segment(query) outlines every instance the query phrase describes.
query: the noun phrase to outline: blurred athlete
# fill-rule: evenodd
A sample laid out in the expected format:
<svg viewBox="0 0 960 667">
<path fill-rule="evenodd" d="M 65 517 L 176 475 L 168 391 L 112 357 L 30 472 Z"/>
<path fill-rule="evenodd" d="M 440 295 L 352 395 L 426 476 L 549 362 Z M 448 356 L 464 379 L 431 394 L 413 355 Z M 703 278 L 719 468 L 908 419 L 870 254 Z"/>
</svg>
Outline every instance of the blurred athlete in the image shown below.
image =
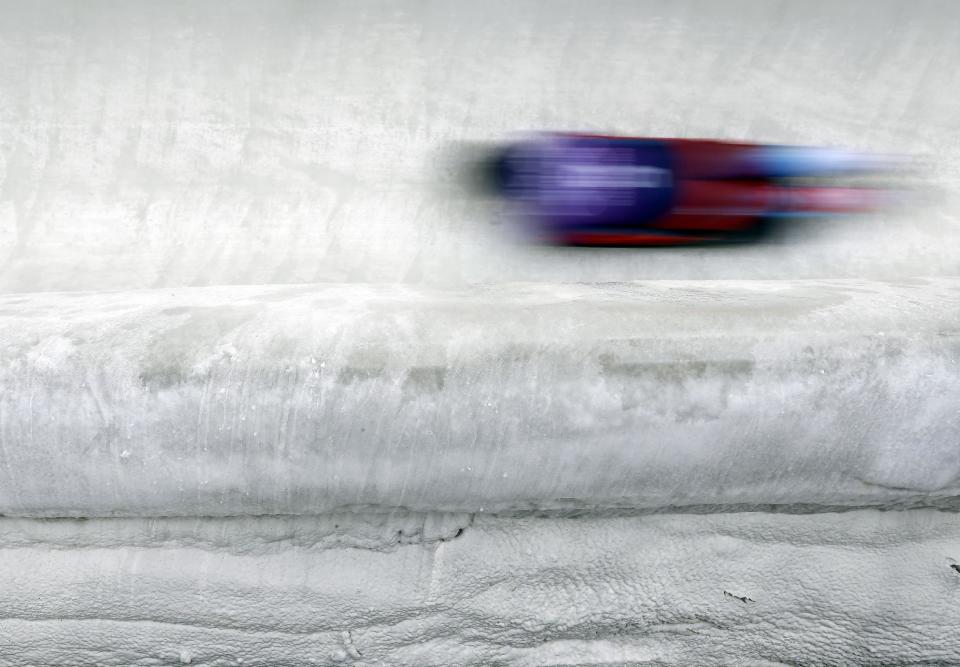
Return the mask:
<svg viewBox="0 0 960 667">
<path fill-rule="evenodd" d="M 805 185 L 801 179 L 829 179 L 849 174 L 870 173 L 891 168 L 891 159 L 828 148 L 786 146 L 675 139 L 626 138 L 583 134 L 543 134 L 507 147 L 490 164 L 496 191 L 516 204 L 523 217 L 534 222 L 535 232 L 550 241 L 575 245 L 675 245 L 754 239 L 770 220 L 869 210 L 889 199 L 890 193 L 872 188 L 835 187 L 829 184 Z"/>
</svg>

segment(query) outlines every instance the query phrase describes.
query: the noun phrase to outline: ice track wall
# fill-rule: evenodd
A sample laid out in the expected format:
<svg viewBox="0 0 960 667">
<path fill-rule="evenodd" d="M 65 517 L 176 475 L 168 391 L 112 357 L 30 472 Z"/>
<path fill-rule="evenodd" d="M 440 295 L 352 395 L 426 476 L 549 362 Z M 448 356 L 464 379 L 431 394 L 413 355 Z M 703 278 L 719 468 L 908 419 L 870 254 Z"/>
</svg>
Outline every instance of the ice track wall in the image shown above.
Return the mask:
<svg viewBox="0 0 960 667">
<path fill-rule="evenodd" d="M 649 282 L 612 285 L 513 285 L 448 289 L 355 285 L 191 288 L 111 293 L 63 293 L 0 297 L 0 336 L 4 341 L 0 401 L 6 477 L 0 496 L 0 513 L 53 516 L 294 514 L 362 507 L 487 511 L 741 504 L 875 504 L 943 500 L 957 493 L 960 473 L 960 354 L 955 311 L 942 306 L 960 300 L 960 282 L 944 278 L 887 283 L 832 281 Z"/>
<path fill-rule="evenodd" d="M 0 287 L 5 291 L 105 289 L 203 285 L 326 282 L 496 283 L 508 281 L 587 282 L 647 279 L 882 277 L 957 274 L 960 157 L 959 98 L 960 18 L 951 1 L 937 2 L 762 2 L 500 2 L 311 2 L 47 2 L 3 2 L 0 50 Z M 512 131 L 571 128 L 609 132 L 837 145 L 930 157 L 931 204 L 918 213 L 808 226 L 797 243 L 726 251 L 565 252 L 519 245 L 491 211 L 456 192 L 443 148 L 451 141 L 501 140 Z"/>
<path fill-rule="evenodd" d="M 944 1 L 514 2 L 0 2 L 0 515 L 0 665 L 304 665 L 955 664 L 956 650 L 960 404 L 960 7 Z M 457 181 L 453 146 L 541 128 L 832 145 L 921 156 L 916 205 L 869 217 L 810 224 L 767 245 L 717 249 L 574 251 L 525 245 L 490 202 L 465 197 Z"/>
</svg>

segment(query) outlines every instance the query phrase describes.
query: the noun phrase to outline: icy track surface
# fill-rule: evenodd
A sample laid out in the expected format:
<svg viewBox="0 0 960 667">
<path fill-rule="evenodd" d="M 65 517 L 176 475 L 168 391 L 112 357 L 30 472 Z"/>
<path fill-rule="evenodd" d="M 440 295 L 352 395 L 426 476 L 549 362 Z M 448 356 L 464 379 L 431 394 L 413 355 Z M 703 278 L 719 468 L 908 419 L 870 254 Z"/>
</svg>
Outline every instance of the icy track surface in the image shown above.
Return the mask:
<svg viewBox="0 0 960 667">
<path fill-rule="evenodd" d="M 0 515 L 0 665 L 425 665 L 956 664 L 960 569 L 960 271 L 960 6 L 950 1 L 512 2 L 0 2 Z M 923 156 L 921 205 L 870 217 L 803 225 L 802 233 L 762 246 L 717 249 L 577 251 L 526 245 L 490 202 L 463 197 L 454 172 L 456 143 L 493 141 L 526 129 L 565 129 L 828 145 Z"/>
<path fill-rule="evenodd" d="M 321 535 L 326 526 L 273 518 L 184 520 L 146 524 L 139 520 L 54 521 L 41 524 L 0 520 L 0 568 L 20 573 L 0 589 L 0 648 L 8 664 L 195 665 L 309 665 L 486 666 L 633 665 L 958 664 L 960 653 L 955 637 L 960 615 L 956 600 L 960 576 L 951 566 L 960 547 L 958 514 L 918 510 L 910 512 L 859 512 L 814 515 L 736 514 L 573 519 L 477 519 L 458 536 L 431 533 L 429 541 L 404 545 L 385 538 L 382 548 L 330 548 Z M 369 518 L 363 529 L 371 534 L 378 529 Z"/>
</svg>

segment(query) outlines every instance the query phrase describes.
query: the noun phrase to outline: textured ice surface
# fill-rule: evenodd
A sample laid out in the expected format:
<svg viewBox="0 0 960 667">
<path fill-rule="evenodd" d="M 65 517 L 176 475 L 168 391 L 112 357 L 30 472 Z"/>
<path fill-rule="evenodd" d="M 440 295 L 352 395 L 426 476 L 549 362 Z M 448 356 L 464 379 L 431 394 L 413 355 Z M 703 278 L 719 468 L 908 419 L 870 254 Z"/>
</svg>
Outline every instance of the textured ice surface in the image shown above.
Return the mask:
<svg viewBox="0 0 960 667">
<path fill-rule="evenodd" d="M 22 538 L 23 521 L 0 520 L 0 534 L 18 536 L 0 552 L 1 571 L 18 573 L 0 588 L 0 654 L 6 664 L 199 665 L 392 665 L 407 666 L 729 664 L 957 664 L 960 658 L 956 636 L 960 574 L 952 568 L 960 551 L 960 517 L 954 513 L 920 510 L 801 515 L 751 513 L 572 519 L 477 519 L 456 538 L 383 550 L 331 548 L 293 535 L 284 521 L 207 519 L 161 531 L 162 522 L 111 519 L 31 523 L 29 541 Z M 307 532 L 311 518 L 302 517 L 298 524 Z M 264 543 L 263 535 L 272 533 L 279 541 Z"/>
<path fill-rule="evenodd" d="M 960 8 L 950 0 L 852 2 L 679 1 L 293 2 L 0 1 L 0 514 L 0 560 L 0 665 L 303 665 L 951 664 L 960 662 L 955 639 L 960 531 L 956 514 L 923 509 L 882 513 L 876 507 L 955 506 L 958 480 L 958 274 L 960 146 Z M 721 249 L 576 251 L 524 246 L 489 203 L 463 198 L 447 160 L 451 142 L 497 140 L 511 131 L 543 128 L 834 145 L 888 153 L 919 153 L 928 161 L 923 207 L 807 226 L 789 242 Z"/>
<path fill-rule="evenodd" d="M 960 491 L 960 337 L 957 326 L 960 280 L 933 278 L 892 283 L 844 280 L 802 281 L 644 282 L 594 286 L 523 284 L 448 289 L 360 285 L 227 287 L 121 292 L 0 296 L 0 408 L 6 482 L 0 489 L 0 513 L 26 515 L 219 515 L 318 512 L 358 506 L 464 511 L 742 504 L 890 504 L 949 498 Z"/>
</svg>

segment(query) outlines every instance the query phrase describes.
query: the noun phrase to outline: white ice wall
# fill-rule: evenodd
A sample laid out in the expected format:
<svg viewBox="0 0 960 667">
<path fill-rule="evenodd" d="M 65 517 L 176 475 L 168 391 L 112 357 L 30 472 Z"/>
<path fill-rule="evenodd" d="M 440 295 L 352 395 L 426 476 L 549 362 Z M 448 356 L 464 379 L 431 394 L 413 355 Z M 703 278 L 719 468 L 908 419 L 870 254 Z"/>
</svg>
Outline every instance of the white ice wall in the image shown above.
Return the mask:
<svg viewBox="0 0 960 667">
<path fill-rule="evenodd" d="M 0 5 L 0 515 L 0 664 L 509 664 L 513 665 L 955 663 L 957 515 L 929 510 L 836 512 L 845 507 L 954 507 L 960 468 L 960 259 L 960 95 L 960 9 L 950 1 L 809 2 L 180 2 L 50 0 Z M 522 245 L 490 203 L 464 197 L 449 159 L 455 143 L 500 140 L 509 132 L 544 128 L 835 145 L 923 156 L 921 205 L 869 217 L 804 225 L 803 233 L 763 246 L 670 250 L 569 250 Z M 707 515 L 641 513 L 680 507 Z"/>
<path fill-rule="evenodd" d="M 0 36 L 0 287 L 6 291 L 117 289 L 191 285 L 336 282 L 490 283 L 509 281 L 616 281 L 641 279 L 883 277 L 956 274 L 960 163 L 958 14 L 950 0 L 857 2 L 643 2 L 580 1 L 404 2 L 179 2 L 50 0 L 36 3 L 4 2 Z M 799 243 L 760 248 L 659 251 L 569 251 L 519 246 L 483 205 L 459 197 L 444 159 L 447 141 L 501 140 L 510 132 L 543 128 L 839 145 L 929 157 L 933 203 L 918 213 L 830 223 L 830 231 L 808 230 Z"/>
<path fill-rule="evenodd" d="M 892 283 L 861 281 L 657 281 L 586 286 L 532 284 L 435 289 L 379 285 L 243 286 L 102 293 L 51 293 L 0 297 L 0 339 L 5 341 L 0 386 L 5 483 L 0 489 L 0 514 L 63 516 L 293 514 L 359 506 L 461 511 L 745 504 L 886 504 L 950 498 L 960 490 L 960 362 L 955 309 L 943 306 L 960 301 L 960 281 L 933 278 Z"/>
</svg>

